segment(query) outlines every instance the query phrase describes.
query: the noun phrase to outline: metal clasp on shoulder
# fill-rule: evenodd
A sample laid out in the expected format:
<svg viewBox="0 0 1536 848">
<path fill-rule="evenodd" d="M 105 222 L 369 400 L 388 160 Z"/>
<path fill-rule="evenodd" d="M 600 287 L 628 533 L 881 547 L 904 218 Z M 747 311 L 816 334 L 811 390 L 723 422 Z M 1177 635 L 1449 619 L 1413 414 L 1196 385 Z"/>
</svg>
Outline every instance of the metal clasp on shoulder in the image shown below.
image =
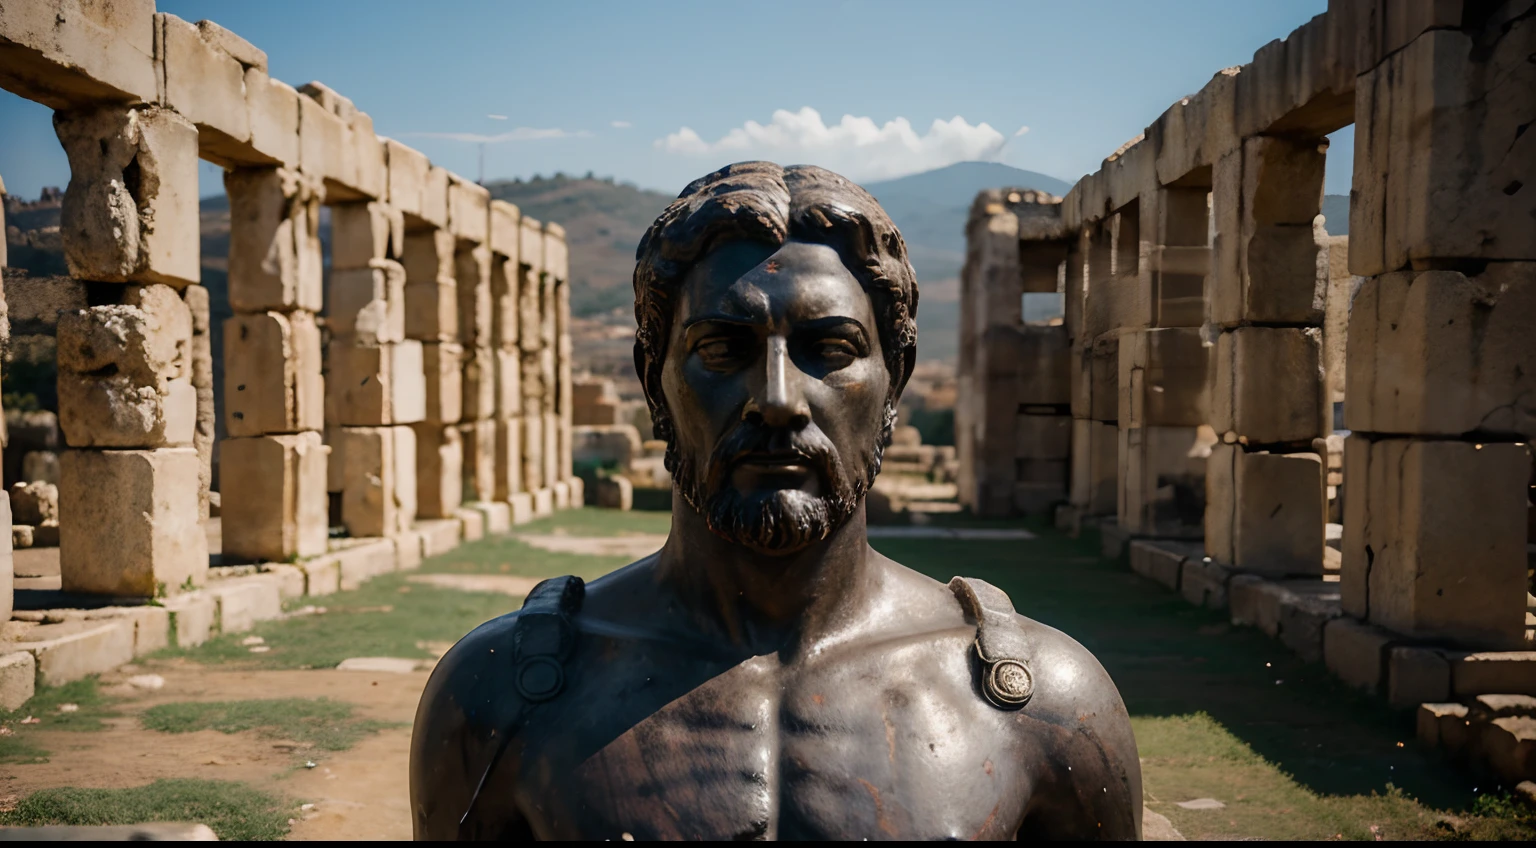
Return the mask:
<svg viewBox="0 0 1536 848">
<path fill-rule="evenodd" d="M 982 663 L 982 686 L 985 697 L 995 706 L 1001 709 L 1012 710 L 1022 708 L 1032 698 L 1034 687 L 1033 675 L 1022 661 L 1007 657 L 991 658 L 987 657 L 978 638 L 974 643 L 977 654 Z"/>
</svg>

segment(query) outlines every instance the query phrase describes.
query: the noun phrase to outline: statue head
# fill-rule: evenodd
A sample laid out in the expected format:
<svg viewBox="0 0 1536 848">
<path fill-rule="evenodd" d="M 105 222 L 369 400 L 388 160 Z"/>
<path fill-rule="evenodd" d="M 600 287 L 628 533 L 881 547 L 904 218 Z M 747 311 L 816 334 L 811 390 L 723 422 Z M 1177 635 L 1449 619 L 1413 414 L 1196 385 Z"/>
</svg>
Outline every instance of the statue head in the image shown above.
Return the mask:
<svg viewBox="0 0 1536 848">
<path fill-rule="evenodd" d="M 917 286 L 902 237 L 876 200 L 851 181 L 819 167 L 749 162 L 729 166 L 692 182 L 651 226 L 639 245 L 634 280 L 638 329 L 634 355 L 657 437 L 668 442 L 666 464 L 684 501 L 721 537 L 759 552 L 786 555 L 826 538 L 855 512 L 875 478 L 895 424 L 897 403 L 915 362 Z"/>
</svg>

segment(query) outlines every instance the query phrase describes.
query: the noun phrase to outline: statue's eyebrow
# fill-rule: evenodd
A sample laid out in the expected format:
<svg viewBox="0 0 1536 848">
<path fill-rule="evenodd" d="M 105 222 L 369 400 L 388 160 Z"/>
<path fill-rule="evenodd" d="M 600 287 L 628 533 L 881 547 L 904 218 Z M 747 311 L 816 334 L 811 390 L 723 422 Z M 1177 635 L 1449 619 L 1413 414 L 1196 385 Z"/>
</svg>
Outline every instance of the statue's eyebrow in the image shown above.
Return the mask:
<svg viewBox="0 0 1536 848">
<path fill-rule="evenodd" d="M 796 332 L 809 332 L 839 330 L 852 330 L 861 346 L 867 350 L 869 346 L 869 336 L 868 331 L 861 322 L 852 317 L 837 315 L 832 315 L 796 323 Z"/>
</svg>

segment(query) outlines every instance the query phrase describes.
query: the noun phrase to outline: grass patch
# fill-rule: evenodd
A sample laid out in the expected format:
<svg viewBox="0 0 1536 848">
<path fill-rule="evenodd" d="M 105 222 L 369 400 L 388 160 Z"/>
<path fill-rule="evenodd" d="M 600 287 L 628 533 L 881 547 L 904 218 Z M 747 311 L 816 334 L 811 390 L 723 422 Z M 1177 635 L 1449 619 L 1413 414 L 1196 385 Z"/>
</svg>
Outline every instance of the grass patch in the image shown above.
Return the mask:
<svg viewBox="0 0 1536 848">
<path fill-rule="evenodd" d="M 95 676 L 60 685 L 44 687 L 36 692 L 33 698 L 14 711 L 0 710 L 0 724 L 7 732 L 0 736 L 0 763 L 15 764 L 34 764 L 48 762 L 48 751 L 38 745 L 31 737 L 39 730 L 95 731 L 105 729 L 104 718 L 115 714 L 111 700 L 100 693 Z M 38 719 L 38 723 L 22 724 L 28 717 Z M 66 712 L 65 707 L 74 707 Z"/>
<path fill-rule="evenodd" d="M 364 737 L 392 725 L 388 723 L 353 717 L 354 706 L 350 703 L 325 699 L 286 698 L 278 699 L 220 702 L 180 702 L 157 705 L 145 711 L 140 718 L 147 729 L 169 733 L 183 733 L 211 729 L 227 734 L 254 731 L 265 737 L 291 741 L 304 746 L 332 752 L 348 750 Z"/>
<path fill-rule="evenodd" d="M 523 599 L 499 593 L 467 592 L 409 582 L 409 572 L 376 576 L 359 589 L 289 602 L 290 609 L 311 605 L 324 608 L 326 612 L 258 623 L 252 631 L 215 637 L 197 648 L 168 648 L 162 656 L 183 656 L 205 664 L 224 663 L 256 668 L 329 668 L 350 657 L 379 656 L 426 659 L 434 655 L 428 646 L 455 642 L 483 622 L 520 608 Z M 590 581 L 628 563 L 628 558 L 591 556 L 543 551 L 505 535 L 466 544 L 424 562 L 418 573 L 488 574 L 541 578 L 571 573 Z M 537 534 L 612 535 L 622 532 L 666 533 L 669 515 L 642 515 L 594 510 L 571 510 L 520 527 L 518 531 Z M 251 635 L 262 637 L 267 651 L 253 654 L 242 642 Z"/>
<path fill-rule="evenodd" d="M 0 736 L 0 764 L 39 764 L 48 762 L 49 752 L 33 743 L 20 729 L 9 725 L 0 725 L 10 729 L 12 733 Z"/>
<path fill-rule="evenodd" d="M 279 840 L 288 833 L 288 818 L 295 813 L 297 805 L 239 782 L 193 779 L 162 779 L 146 786 L 121 789 L 58 788 L 41 790 L 20 801 L 14 809 L 0 814 L 0 826 L 91 825 L 129 825 L 156 822 L 201 822 L 212 828 L 221 840 Z"/>
<path fill-rule="evenodd" d="M 876 539 L 871 544 L 890 557 L 942 581 L 958 574 L 981 578 L 1008 592 L 1022 613 L 1064 631 L 1093 652 L 1111 674 L 1132 716 L 1149 808 L 1165 815 L 1190 839 L 1263 837 L 1299 839 L 1536 838 L 1533 818 L 1514 813 L 1515 806 L 1485 800 L 1456 768 L 1417 748 L 1412 716 L 1344 686 L 1319 665 L 1306 663 L 1258 630 L 1232 627 L 1225 612 L 1195 608 L 1171 592 L 1098 555 L 1099 539 L 1091 533 L 1075 541 L 1034 521 L 1027 524 L 1040 538 L 1025 542 Z M 1200 811 L 1180 809 L 1176 802 L 1209 797 L 1225 802 L 1225 809 Z M 946 525 L 981 526 L 975 518 L 942 516 Z"/>
</svg>

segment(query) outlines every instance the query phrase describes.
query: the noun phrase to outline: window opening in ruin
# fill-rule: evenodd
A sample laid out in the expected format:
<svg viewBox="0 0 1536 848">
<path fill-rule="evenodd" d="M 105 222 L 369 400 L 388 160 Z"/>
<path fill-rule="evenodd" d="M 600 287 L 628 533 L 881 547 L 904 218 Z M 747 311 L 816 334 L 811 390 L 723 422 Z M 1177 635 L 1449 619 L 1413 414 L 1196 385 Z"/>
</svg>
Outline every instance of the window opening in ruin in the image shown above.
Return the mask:
<svg viewBox="0 0 1536 848">
<path fill-rule="evenodd" d="M 58 485 L 58 456 L 64 445 L 58 419 L 56 334 L 59 310 L 86 306 L 85 287 L 69 277 L 59 225 L 64 187 L 62 183 L 69 171 L 68 160 L 53 126 L 53 110 L 0 89 L 0 201 L 4 203 L 0 223 L 6 241 L 0 259 L 11 332 L 0 350 L 0 404 L 3 408 L 9 437 L 3 456 L 3 484 L 8 488 L 15 483 L 43 482 Z"/>
<path fill-rule="evenodd" d="M 1113 237 L 1113 249 L 1111 271 L 1112 276 L 1133 276 L 1139 273 L 1139 264 L 1141 256 L 1140 219 L 1140 200 L 1133 200 L 1117 211 L 1112 223 Z"/>
</svg>

